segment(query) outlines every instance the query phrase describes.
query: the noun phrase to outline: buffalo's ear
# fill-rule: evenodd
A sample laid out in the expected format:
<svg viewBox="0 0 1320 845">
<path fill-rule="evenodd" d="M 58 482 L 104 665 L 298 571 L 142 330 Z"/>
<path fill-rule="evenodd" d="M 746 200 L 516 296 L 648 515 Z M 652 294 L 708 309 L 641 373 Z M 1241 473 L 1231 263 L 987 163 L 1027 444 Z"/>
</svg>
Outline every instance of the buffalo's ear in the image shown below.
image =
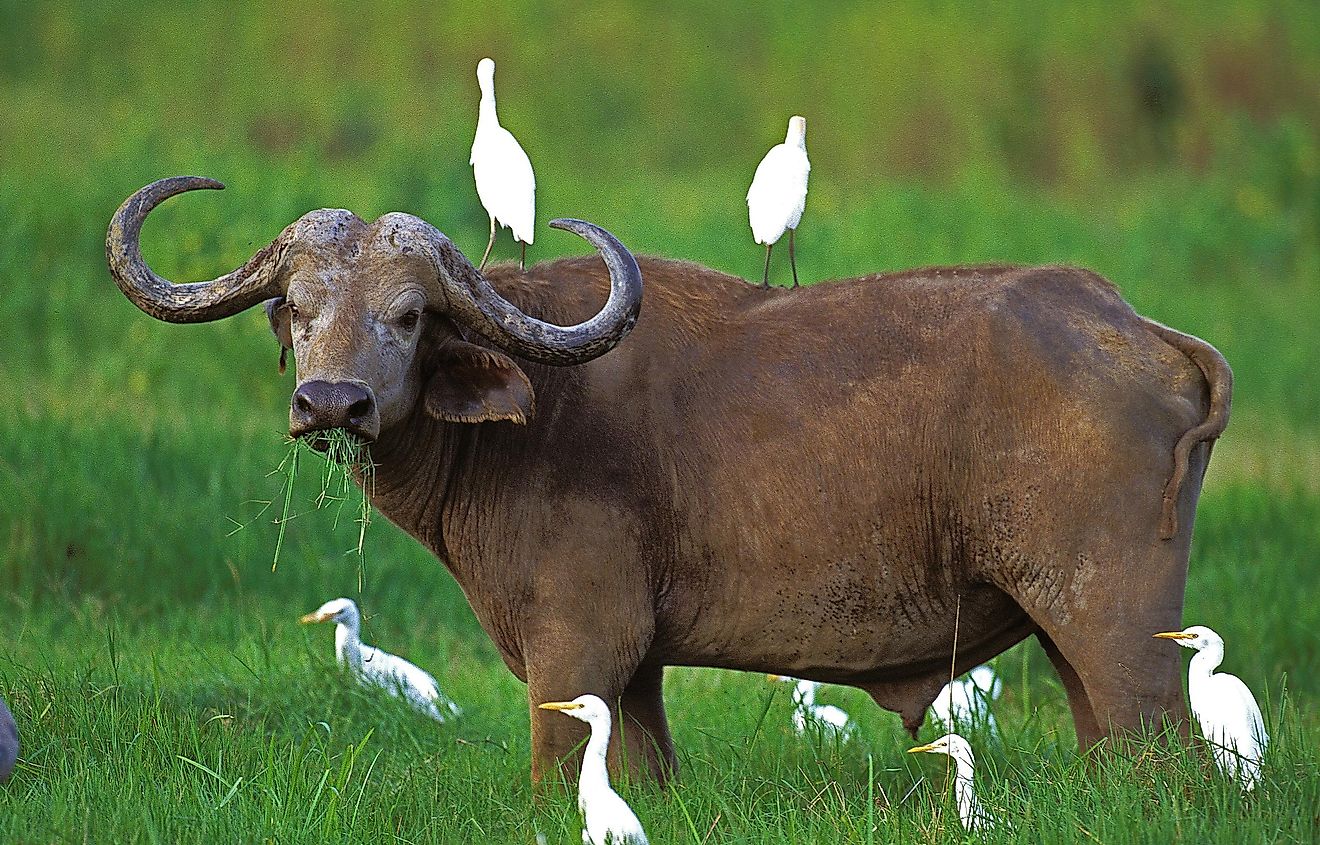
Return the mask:
<svg viewBox="0 0 1320 845">
<path fill-rule="evenodd" d="M 292 348 L 291 327 L 291 310 L 287 305 L 285 297 L 277 297 L 267 300 L 264 305 L 271 329 L 280 344 L 280 352 L 278 366 L 278 370 L 281 375 L 285 374 L 287 353 Z"/>
<path fill-rule="evenodd" d="M 291 314 L 284 297 L 277 297 L 266 301 L 264 305 L 271 329 L 283 348 L 292 348 L 291 327 Z"/>
<path fill-rule="evenodd" d="M 470 423 L 505 420 L 523 424 L 534 414 L 534 391 L 527 377 L 514 361 L 501 353 L 453 338 L 437 351 L 435 368 L 429 377 L 424 390 L 425 409 L 430 415 L 446 421 Z"/>
</svg>

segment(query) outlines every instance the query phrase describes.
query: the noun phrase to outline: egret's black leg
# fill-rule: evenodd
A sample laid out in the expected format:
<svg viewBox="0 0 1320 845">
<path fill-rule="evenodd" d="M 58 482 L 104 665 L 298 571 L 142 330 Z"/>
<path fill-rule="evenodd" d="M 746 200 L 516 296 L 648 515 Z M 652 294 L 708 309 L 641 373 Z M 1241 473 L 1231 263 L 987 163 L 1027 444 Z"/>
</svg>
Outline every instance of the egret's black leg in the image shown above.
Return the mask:
<svg viewBox="0 0 1320 845">
<path fill-rule="evenodd" d="M 798 278 L 796 270 L 795 261 L 794 241 L 795 229 L 789 229 L 789 248 L 790 264 L 792 269 L 793 283 L 792 287 L 795 289 L 799 286 Z"/>
<path fill-rule="evenodd" d="M 491 251 L 496 237 L 496 221 L 492 215 L 491 221 L 489 241 L 477 271 L 483 270 Z"/>
<path fill-rule="evenodd" d="M 768 269 L 769 271 L 772 244 L 766 243 L 766 255 L 763 273 L 763 279 L 761 287 L 764 289 L 768 289 Z"/>
<path fill-rule="evenodd" d="M 521 242 L 520 262 L 519 263 L 520 271 L 525 271 L 526 242 Z"/>
</svg>

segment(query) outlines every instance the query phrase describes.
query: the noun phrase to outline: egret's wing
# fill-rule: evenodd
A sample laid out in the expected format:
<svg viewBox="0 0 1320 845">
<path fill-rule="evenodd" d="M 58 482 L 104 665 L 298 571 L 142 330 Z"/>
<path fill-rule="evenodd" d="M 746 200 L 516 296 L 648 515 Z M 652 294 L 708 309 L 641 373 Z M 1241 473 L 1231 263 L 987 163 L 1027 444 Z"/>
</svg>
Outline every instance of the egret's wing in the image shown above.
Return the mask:
<svg viewBox="0 0 1320 845">
<path fill-rule="evenodd" d="M 1215 674 L 1199 690 L 1202 694 L 1193 698 L 1192 707 L 1206 739 L 1211 745 L 1212 754 L 1222 771 L 1239 779 L 1245 788 L 1250 789 L 1258 775 L 1261 760 L 1268 740 L 1260 710 L 1254 696 L 1241 680 L 1231 674 Z"/>
<path fill-rule="evenodd" d="M 376 648 L 363 643 L 360 647 L 360 653 L 362 660 L 362 678 L 372 683 L 378 683 L 378 679 L 382 676 L 382 667 L 387 664 L 389 655 Z"/>
<path fill-rule="evenodd" d="M 600 812 L 604 819 L 609 835 L 608 841 L 620 845 L 648 845 L 645 833 L 639 820 L 628 804 L 619 796 L 611 790 L 601 796 Z"/>
<path fill-rule="evenodd" d="M 1236 676 L 1229 674 L 1217 674 L 1212 677 L 1215 693 L 1221 704 L 1221 717 L 1225 734 L 1232 739 L 1238 754 L 1249 760 L 1259 760 L 1268 740 L 1261 712 L 1254 696 L 1246 685 Z"/>
<path fill-rule="evenodd" d="M 363 644 L 361 648 L 362 662 L 362 679 L 372 685 L 385 689 L 393 694 L 397 694 L 399 683 L 395 676 L 395 666 L 398 658 L 380 649 Z"/>
<path fill-rule="evenodd" d="M 837 728 L 843 728 L 848 725 L 850 721 L 850 717 L 845 711 L 838 707 L 833 705 L 821 705 L 818 709 L 817 714 L 818 718 Z"/>
<path fill-rule="evenodd" d="M 516 138 L 500 126 L 479 134 L 474 145 L 473 158 L 474 175 L 479 198 L 486 209 L 499 223 L 512 229 L 517 239 L 529 244 L 533 242 L 535 210 L 535 178 L 530 160 Z"/>
<path fill-rule="evenodd" d="M 1256 740 L 1262 752 L 1267 744 L 1269 738 L 1265 728 L 1262 713 L 1253 693 L 1240 679 L 1232 675 L 1225 675 L 1236 689 L 1242 704 L 1242 710 L 1246 717 L 1248 734 Z"/>
<path fill-rule="evenodd" d="M 950 698 L 952 685 L 946 684 L 939 692 L 930 706 L 933 715 L 936 720 L 945 724 L 950 724 L 951 711 Z"/>
<path fill-rule="evenodd" d="M 955 725 L 965 725 L 971 723 L 973 712 L 968 690 L 969 682 L 965 679 L 958 679 L 945 686 L 941 691 L 940 696 L 935 702 L 944 712 L 943 720 L 953 731 Z"/>
<path fill-rule="evenodd" d="M 1235 676 L 1221 673 L 1211 676 L 1210 683 L 1202 688 L 1204 695 L 1198 697 L 1203 700 L 1193 701 L 1192 708 L 1201 724 L 1203 733 L 1207 739 L 1232 747 L 1244 740 L 1256 740 L 1265 736 L 1263 720 L 1254 696 L 1241 680 Z"/>
<path fill-rule="evenodd" d="M 774 243 L 781 237 L 786 229 L 796 225 L 805 203 L 809 165 L 801 149 L 780 144 L 770 150 L 758 166 L 747 196 L 749 211 L 749 222 L 757 243 Z"/>
</svg>

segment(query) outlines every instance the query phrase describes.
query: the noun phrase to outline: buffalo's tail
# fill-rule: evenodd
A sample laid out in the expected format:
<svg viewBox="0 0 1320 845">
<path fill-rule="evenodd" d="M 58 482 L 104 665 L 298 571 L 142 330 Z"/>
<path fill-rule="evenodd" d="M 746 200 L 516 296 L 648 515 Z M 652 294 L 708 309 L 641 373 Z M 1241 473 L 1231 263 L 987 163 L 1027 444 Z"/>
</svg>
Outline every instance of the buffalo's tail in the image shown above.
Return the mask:
<svg viewBox="0 0 1320 845">
<path fill-rule="evenodd" d="M 1194 362 L 1201 371 L 1209 388 L 1209 410 L 1203 421 L 1182 434 L 1175 444 L 1173 472 L 1164 489 L 1160 527 L 1160 536 L 1164 541 L 1173 538 L 1178 532 L 1177 505 L 1182 485 L 1188 470 L 1190 451 L 1201 442 L 1209 442 L 1210 448 L 1225 429 L 1229 420 L 1233 377 L 1228 363 L 1215 347 L 1197 337 L 1183 333 L 1155 321 L 1142 317 L 1144 324 L 1155 334 Z"/>
</svg>

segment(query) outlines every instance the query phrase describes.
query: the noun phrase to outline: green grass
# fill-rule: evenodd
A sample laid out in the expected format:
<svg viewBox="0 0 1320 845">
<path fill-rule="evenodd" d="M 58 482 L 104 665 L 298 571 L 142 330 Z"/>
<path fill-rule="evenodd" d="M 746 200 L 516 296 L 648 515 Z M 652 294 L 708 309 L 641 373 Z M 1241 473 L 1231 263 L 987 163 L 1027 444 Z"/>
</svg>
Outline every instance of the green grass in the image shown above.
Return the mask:
<svg viewBox="0 0 1320 845">
<path fill-rule="evenodd" d="M 292 510 L 300 469 L 310 457 L 319 453 L 322 463 L 320 490 L 313 503 L 315 510 L 332 506 L 335 511 L 331 529 L 337 528 L 345 504 L 351 500 L 355 503 L 357 534 L 357 543 L 354 549 L 359 565 L 358 590 L 363 587 L 366 533 L 372 512 L 369 496 L 374 480 L 374 465 L 370 459 L 369 450 L 361 441 L 341 429 L 333 429 L 318 435 L 316 450 L 303 439 L 290 439 L 286 454 L 272 474 L 283 478 L 272 569 L 277 568 L 288 523 L 298 515 Z M 243 523 L 235 522 L 236 530 L 241 530 L 266 513 L 265 507 L 253 519 Z"/>
<path fill-rule="evenodd" d="M 1320 331 L 1320 17 L 1308 1 L 1073 5 L 1065 17 L 1020 1 L 979 12 L 960 4 L 806 6 L 772 2 L 755 14 L 694 3 L 573 8 L 526 2 L 431 9 L 244 5 L 222 16 L 199 2 L 102 11 L 0 1 L 0 294 L 7 402 L 0 420 L 0 683 L 24 734 L 23 761 L 0 797 L 0 842 L 531 842 L 538 829 L 554 844 L 580 841 L 572 798 L 531 799 L 526 701 L 442 565 L 383 519 L 366 528 L 361 496 L 315 455 L 292 457 L 283 435 L 294 374 L 277 374 L 278 347 L 259 310 L 204 327 L 166 326 L 144 317 L 115 290 L 105 270 L 103 235 L 112 210 L 134 189 L 160 176 L 197 172 L 227 181 L 229 190 L 174 199 L 151 217 L 143 250 L 160 273 L 185 281 L 234 268 L 305 210 L 326 206 L 421 213 L 473 254 L 487 237 L 466 161 L 475 111 L 475 60 L 496 56 L 502 120 L 520 136 L 537 166 L 539 220 L 578 215 L 607 226 L 634 250 L 685 258 L 753 278 L 763 254 L 747 235 L 743 194 L 759 156 L 782 136 L 789 113 L 808 114 L 813 187 L 797 240 L 800 272 L 810 281 L 919 264 L 971 261 L 1064 262 L 1092 267 L 1115 281 L 1139 311 L 1215 342 L 1236 371 L 1233 421 L 1213 460 L 1198 515 L 1185 616 L 1226 636 L 1226 667 L 1258 692 L 1273 739 L 1263 785 L 1245 800 L 1197 754 L 1153 744 L 1138 758 L 1079 759 L 1061 686 L 1040 649 L 1030 642 L 998 658 L 1007 689 L 997 711 L 1003 742 L 976 736 L 984 801 L 1015 826 L 990 842 L 1310 842 L 1320 836 L 1320 618 L 1314 562 L 1320 545 L 1320 391 L 1310 389 Z M 841 747 L 791 736 L 789 688 L 735 672 L 673 669 L 665 690 L 683 771 L 671 792 L 623 785 L 655 842 L 960 842 L 941 759 L 903 754 L 911 744 L 895 718 L 852 689 L 821 693 L 859 719 L 859 741 Z M 297 626 L 297 616 L 340 594 L 360 600 L 365 637 L 430 669 L 466 715 L 442 728 L 340 676 L 328 631 Z M 582 242 L 543 229 L 529 259 L 585 252 Z M 1142 85 L 1162 91 L 1162 111 L 1143 105 Z"/>
</svg>

